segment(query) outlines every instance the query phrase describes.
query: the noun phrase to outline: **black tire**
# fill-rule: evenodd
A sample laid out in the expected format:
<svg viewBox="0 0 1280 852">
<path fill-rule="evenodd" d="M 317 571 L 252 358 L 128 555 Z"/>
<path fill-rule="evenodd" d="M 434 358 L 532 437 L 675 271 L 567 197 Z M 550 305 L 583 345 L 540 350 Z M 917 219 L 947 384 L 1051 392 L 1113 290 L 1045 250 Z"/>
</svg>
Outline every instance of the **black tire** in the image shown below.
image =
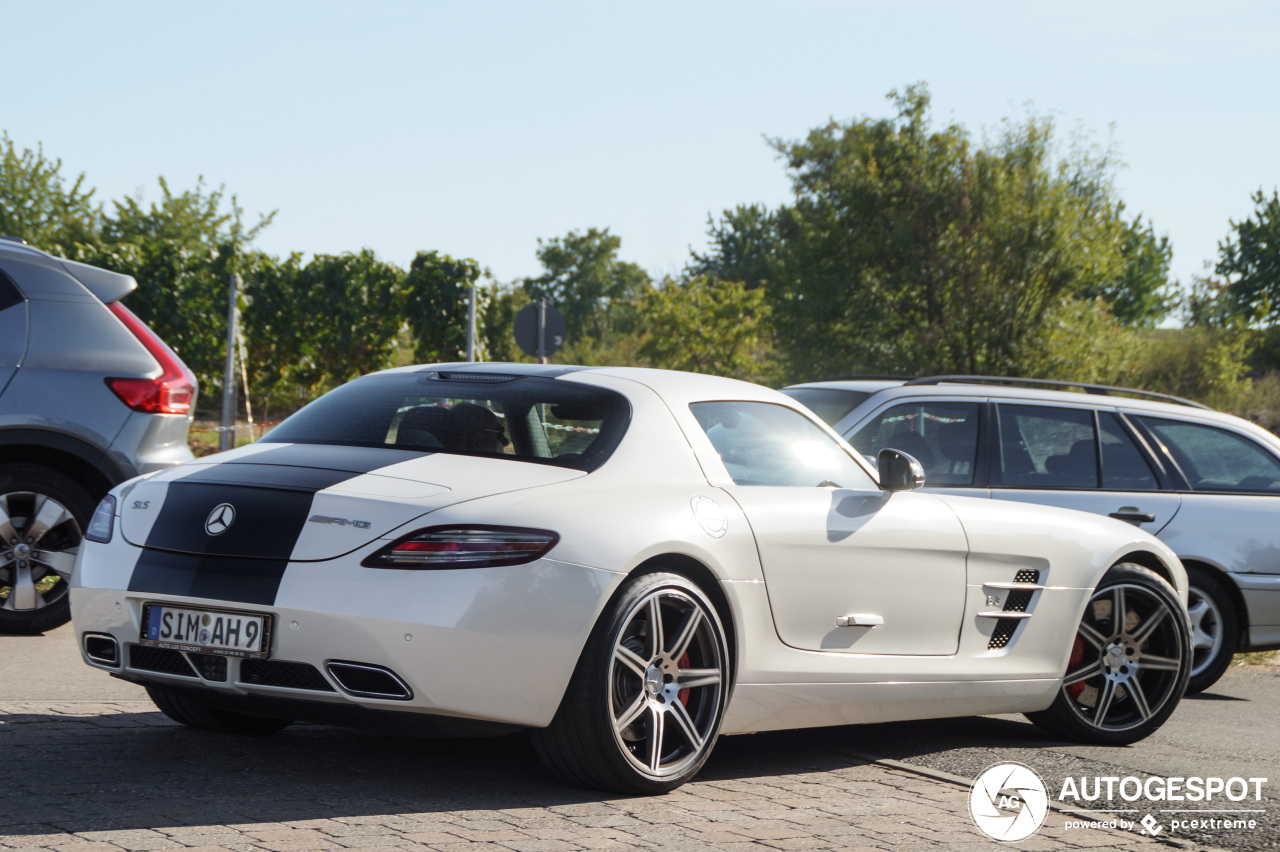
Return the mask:
<svg viewBox="0 0 1280 852">
<path fill-rule="evenodd" d="M 1209 571 L 1197 566 L 1189 566 L 1187 570 L 1189 582 L 1189 593 L 1188 611 L 1190 619 L 1193 660 L 1187 693 L 1192 694 L 1201 692 L 1216 683 L 1227 669 L 1236 651 L 1239 637 L 1239 624 L 1234 602 L 1221 582 Z"/>
<path fill-rule="evenodd" d="M 1110 745 L 1125 745 L 1141 740 L 1159 728 L 1173 712 L 1184 693 L 1191 668 L 1189 623 L 1177 594 L 1166 581 L 1147 568 L 1123 562 L 1109 570 L 1091 596 L 1075 637 L 1071 657 L 1056 700 L 1048 709 L 1026 716 L 1049 733 L 1081 742 Z"/>
<path fill-rule="evenodd" d="M 657 794 L 672 791 L 695 776 L 704 764 L 717 739 L 731 687 L 730 657 L 725 631 L 714 606 L 698 586 L 682 576 L 660 572 L 629 580 L 595 625 L 557 714 L 548 728 L 531 731 L 534 749 L 552 774 L 574 785 L 632 794 Z"/>
<path fill-rule="evenodd" d="M 70 619 L 69 583 L 74 559 L 82 540 L 82 536 L 98 500 L 76 481 L 56 470 L 35 464 L 12 463 L 0 465 L 0 634 L 39 634 L 59 627 Z"/>
<path fill-rule="evenodd" d="M 216 707 L 191 697 L 159 687 L 147 686 L 146 690 L 150 698 L 167 717 L 188 727 L 230 734 L 254 736 L 274 734 L 291 724 L 290 720 L 253 716 Z"/>
</svg>

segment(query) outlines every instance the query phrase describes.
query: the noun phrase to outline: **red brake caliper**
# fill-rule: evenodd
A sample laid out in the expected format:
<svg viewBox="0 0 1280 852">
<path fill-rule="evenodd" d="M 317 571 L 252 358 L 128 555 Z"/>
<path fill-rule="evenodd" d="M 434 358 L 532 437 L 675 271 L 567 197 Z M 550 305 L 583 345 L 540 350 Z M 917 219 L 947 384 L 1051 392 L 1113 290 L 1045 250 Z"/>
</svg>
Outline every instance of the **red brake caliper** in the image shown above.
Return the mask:
<svg viewBox="0 0 1280 852">
<path fill-rule="evenodd" d="M 1081 637 L 1077 636 L 1074 642 L 1067 669 L 1069 672 L 1077 669 L 1083 661 L 1085 650 L 1085 644 Z M 1070 685 L 1066 688 L 1073 699 L 1078 697 L 1084 689 L 1086 684 L 1085 681 L 1080 681 Z"/>
<path fill-rule="evenodd" d="M 690 689 L 686 688 L 678 691 L 677 696 L 681 704 L 686 707 L 689 699 Z M 686 669 L 690 664 L 690 659 L 689 655 L 686 651 L 678 661 L 677 665 L 680 670 Z"/>
</svg>

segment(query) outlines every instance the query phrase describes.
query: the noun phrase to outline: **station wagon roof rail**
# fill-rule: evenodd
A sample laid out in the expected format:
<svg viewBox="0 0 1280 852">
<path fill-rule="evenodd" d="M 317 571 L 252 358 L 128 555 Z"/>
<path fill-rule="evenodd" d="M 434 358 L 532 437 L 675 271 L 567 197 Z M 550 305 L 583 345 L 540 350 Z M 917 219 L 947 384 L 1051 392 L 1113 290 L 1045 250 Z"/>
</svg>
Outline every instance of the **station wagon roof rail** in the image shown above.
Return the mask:
<svg viewBox="0 0 1280 852">
<path fill-rule="evenodd" d="M 1089 394 L 1104 395 L 1125 394 L 1208 410 L 1212 410 L 1207 406 L 1181 397 L 1143 390 L 1107 385 L 1056 380 L 1017 378 L 965 375 L 941 375 L 910 379 L 904 382 L 904 386 L 934 385 L 946 383 L 1007 385 L 1013 386 L 1022 385 L 1045 387 L 1078 388 Z"/>
</svg>

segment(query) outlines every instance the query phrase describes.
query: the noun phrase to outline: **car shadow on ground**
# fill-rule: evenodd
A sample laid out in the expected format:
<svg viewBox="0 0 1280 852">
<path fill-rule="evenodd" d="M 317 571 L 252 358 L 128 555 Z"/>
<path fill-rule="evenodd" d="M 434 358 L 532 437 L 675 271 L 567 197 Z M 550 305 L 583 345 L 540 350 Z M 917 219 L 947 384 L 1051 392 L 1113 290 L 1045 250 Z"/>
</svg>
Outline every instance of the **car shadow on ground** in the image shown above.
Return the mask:
<svg viewBox="0 0 1280 852">
<path fill-rule="evenodd" d="M 296 725 L 270 737 L 240 737 L 184 728 L 153 712 L 90 716 L 15 714 L 0 717 L 0 735 L 9 781 L 0 808 L 0 835 L 282 822 L 342 817 L 550 807 L 614 800 L 620 796 L 565 785 L 545 773 L 525 735 L 464 739 L 436 739 L 394 736 L 315 725 Z M 872 745 L 877 756 L 908 758 L 923 751 L 999 743 L 1001 748 L 1034 748 L 1052 744 L 1027 724 L 990 718 L 784 731 L 722 738 L 697 781 L 710 782 L 802 775 L 864 765 Z"/>
</svg>

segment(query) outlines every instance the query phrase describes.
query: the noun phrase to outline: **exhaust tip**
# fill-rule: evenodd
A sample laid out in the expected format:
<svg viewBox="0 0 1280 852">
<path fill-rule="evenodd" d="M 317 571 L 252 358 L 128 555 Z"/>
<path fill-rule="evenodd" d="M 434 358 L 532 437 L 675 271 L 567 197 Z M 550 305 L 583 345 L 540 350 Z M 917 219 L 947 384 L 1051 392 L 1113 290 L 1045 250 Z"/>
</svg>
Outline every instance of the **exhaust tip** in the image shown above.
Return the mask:
<svg viewBox="0 0 1280 852">
<path fill-rule="evenodd" d="M 333 661 L 327 664 L 328 671 L 344 692 L 357 697 L 396 700 L 410 700 L 413 696 L 412 690 L 399 676 L 385 667 L 362 663 L 342 661 Z"/>
<path fill-rule="evenodd" d="M 115 637 L 107 634 L 85 634 L 83 638 L 85 655 L 93 662 L 103 666 L 119 667 L 120 661 L 119 645 Z"/>
</svg>

